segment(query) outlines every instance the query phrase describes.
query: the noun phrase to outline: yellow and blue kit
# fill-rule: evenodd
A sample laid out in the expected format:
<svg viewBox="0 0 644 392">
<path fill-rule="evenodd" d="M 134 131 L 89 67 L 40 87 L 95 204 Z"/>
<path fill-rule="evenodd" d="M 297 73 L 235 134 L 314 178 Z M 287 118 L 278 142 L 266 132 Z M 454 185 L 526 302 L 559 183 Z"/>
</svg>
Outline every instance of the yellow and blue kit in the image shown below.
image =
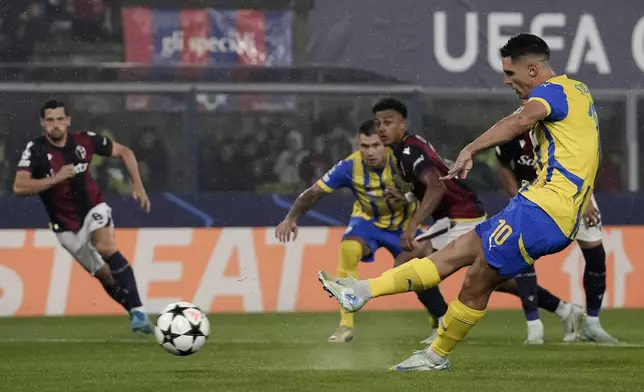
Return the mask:
<svg viewBox="0 0 644 392">
<path fill-rule="evenodd" d="M 552 78 L 534 89 L 527 102 L 538 101 L 546 107 L 548 116 L 531 129 L 538 174 L 533 182 L 524 186 L 503 211 L 476 227 L 477 234 L 481 237 L 487 262 L 498 270 L 501 275 L 509 277 L 515 276 L 542 256 L 559 252 L 572 243 L 580 226 L 583 213 L 591 196 L 599 161 L 599 125 L 592 96 L 584 83 L 570 79 L 565 75 Z"/>
</svg>

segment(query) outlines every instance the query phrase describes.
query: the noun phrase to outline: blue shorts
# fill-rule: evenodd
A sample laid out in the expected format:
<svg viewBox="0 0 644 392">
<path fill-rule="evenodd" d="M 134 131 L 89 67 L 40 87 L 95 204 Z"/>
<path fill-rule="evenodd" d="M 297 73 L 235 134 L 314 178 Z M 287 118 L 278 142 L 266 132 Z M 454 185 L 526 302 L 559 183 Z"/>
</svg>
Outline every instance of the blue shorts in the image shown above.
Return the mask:
<svg viewBox="0 0 644 392">
<path fill-rule="evenodd" d="M 404 230 L 387 230 L 377 227 L 374 222 L 358 217 L 353 217 L 350 220 L 347 228 L 343 236 L 342 241 L 349 237 L 362 239 L 366 243 L 370 250 L 370 254 L 362 258 L 362 262 L 370 262 L 374 260 L 375 253 L 379 248 L 383 247 L 387 249 L 391 255 L 395 258 L 403 251 L 400 245 L 400 238 Z M 418 230 L 417 235 L 423 231 Z"/>
<path fill-rule="evenodd" d="M 475 227 L 476 232 L 482 240 L 483 251 L 488 264 L 496 269 L 500 275 L 510 278 L 515 276 L 529 267 L 538 259 L 543 256 L 556 253 L 566 248 L 572 241 L 566 237 L 551 217 L 537 205 L 521 195 L 516 195 L 510 202 L 506 208 L 496 215 Z"/>
</svg>

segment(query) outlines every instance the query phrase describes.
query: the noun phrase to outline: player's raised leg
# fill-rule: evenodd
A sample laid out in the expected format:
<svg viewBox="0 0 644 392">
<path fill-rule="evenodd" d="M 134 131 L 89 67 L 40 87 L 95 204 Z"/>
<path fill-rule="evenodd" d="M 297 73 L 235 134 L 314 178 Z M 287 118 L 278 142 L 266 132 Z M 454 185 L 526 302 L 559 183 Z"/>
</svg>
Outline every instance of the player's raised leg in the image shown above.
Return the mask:
<svg viewBox="0 0 644 392">
<path fill-rule="evenodd" d="M 336 298 L 344 309 L 350 312 L 358 311 L 371 299 L 376 297 L 412 291 L 421 291 L 436 286 L 444 279 L 450 276 L 461 268 L 472 264 L 478 252 L 477 245 L 477 235 L 473 232 L 465 235 L 448 245 L 428 258 L 417 258 L 385 272 L 379 277 L 367 280 L 337 279 L 322 271 L 319 272 L 318 277 L 323 286 L 332 296 Z M 446 255 L 435 262 L 435 256 L 439 254 Z M 478 247 L 480 247 L 480 240 L 478 240 Z"/>
</svg>

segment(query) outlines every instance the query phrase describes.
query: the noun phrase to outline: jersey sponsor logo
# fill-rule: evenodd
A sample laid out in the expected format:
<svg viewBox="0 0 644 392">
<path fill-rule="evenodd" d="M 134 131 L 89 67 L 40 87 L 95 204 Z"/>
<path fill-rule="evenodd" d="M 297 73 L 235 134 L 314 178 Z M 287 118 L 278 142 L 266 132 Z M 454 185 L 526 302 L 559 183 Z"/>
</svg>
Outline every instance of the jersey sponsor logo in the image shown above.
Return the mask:
<svg viewBox="0 0 644 392">
<path fill-rule="evenodd" d="M 518 164 L 526 166 L 535 167 L 536 165 L 536 161 L 532 156 L 526 155 L 521 155 L 517 161 Z"/>
</svg>

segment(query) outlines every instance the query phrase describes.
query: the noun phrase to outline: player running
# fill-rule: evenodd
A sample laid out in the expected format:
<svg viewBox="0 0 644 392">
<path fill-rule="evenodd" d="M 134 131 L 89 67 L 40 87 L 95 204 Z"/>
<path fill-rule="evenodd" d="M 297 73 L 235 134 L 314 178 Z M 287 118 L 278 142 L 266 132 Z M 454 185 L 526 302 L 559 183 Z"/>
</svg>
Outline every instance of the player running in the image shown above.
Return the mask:
<svg viewBox="0 0 644 392">
<path fill-rule="evenodd" d="M 64 104 L 56 100 L 48 100 L 40 111 L 40 122 L 45 134 L 28 143 L 20 159 L 13 187 L 15 194 L 20 196 L 39 195 L 50 218 L 50 227 L 55 233 L 61 245 L 91 274 L 100 281 L 106 292 L 129 312 L 132 330 L 137 332 L 152 333 L 152 325 L 141 303 L 133 271 L 128 262 L 116 247 L 111 209 L 105 202 L 99 188 L 88 170 L 94 155 L 121 157 L 133 183 L 133 196 L 146 212 L 150 212 L 150 203 L 141 180 L 135 155 L 129 148 L 102 136 L 90 132 L 68 133 L 71 119 Z"/>
<path fill-rule="evenodd" d="M 581 340 L 615 344 L 617 340 L 607 333 L 602 327 L 599 321 L 599 314 L 603 297 L 606 289 L 606 257 L 602 241 L 602 236 L 600 214 L 593 195 L 584 214 L 576 239 L 586 260 L 583 278 L 584 288 L 586 295 L 586 310 L 587 314 L 581 333 Z M 528 132 L 503 145 L 496 147 L 496 155 L 500 164 L 498 173 L 501 182 L 505 190 L 511 197 L 516 195 L 520 188 L 519 183 L 534 181 L 537 177 L 533 148 L 533 142 Z M 528 338 L 526 343 L 538 344 L 543 342 L 544 328 L 538 313 L 538 305 L 555 314 L 560 314 L 565 311 L 565 303 L 559 299 L 549 300 L 543 304 L 538 303 L 536 272 L 533 265 L 528 270 L 516 278 L 528 325 Z M 564 341 L 570 342 L 577 339 L 578 333 L 565 334 Z M 574 306 L 573 312 L 582 315 L 582 309 Z"/>
<path fill-rule="evenodd" d="M 532 129 L 536 140 L 535 147 L 538 171 L 537 179 L 531 184 L 525 184 L 504 210 L 427 258 L 419 258 L 387 271 L 376 279 L 362 280 L 332 278 L 321 270 L 318 275 L 323 287 L 348 311 L 357 311 L 371 298 L 433 287 L 465 266 L 471 266 L 468 270 L 458 299 L 452 302 L 440 325 L 438 338 L 427 349 L 413 353 L 411 357 L 391 369 L 398 370 L 445 370 L 451 368 L 448 356 L 453 349 L 484 316 L 490 296 L 497 286 L 527 269 L 540 257 L 561 251 L 572 243 L 579 229 L 584 211 L 590 201 L 599 161 L 598 121 L 592 97 L 587 86 L 564 75 L 556 76 L 549 63 L 550 49 L 539 36 L 523 33 L 511 38 L 501 50 L 505 84 L 513 88 L 526 103 L 521 110 L 501 120 L 461 151 L 453 166 L 442 179 L 465 179 L 472 168 L 474 155 L 486 149 L 501 145 Z"/>
<path fill-rule="evenodd" d="M 276 228 L 276 237 L 283 242 L 289 242 L 293 232 L 293 240 L 297 235 L 297 220 L 321 198 L 341 188 L 349 188 L 356 197 L 351 218 L 340 245 L 340 258 L 337 273 L 342 278 L 349 276 L 356 277 L 359 262 L 373 262 L 375 252 L 380 248 L 385 248 L 397 260 L 407 260 L 424 255 L 425 251 L 421 246 L 408 247 L 408 252 L 404 252 L 399 245 L 402 233 L 409 225 L 410 219 L 416 208 L 416 204 L 398 200 L 393 193 L 400 192 L 399 175 L 393 153 L 384 146 L 374 131 L 373 121 L 366 121 L 360 127 L 357 139 L 358 151 L 336 164 L 330 171 L 298 197 L 285 218 Z M 447 309 L 447 305 L 438 288 L 434 287 L 417 293 L 419 299 L 433 318 L 437 320 L 443 317 Z M 355 315 L 341 309 L 340 325 L 329 338 L 329 342 L 342 343 L 354 340 Z M 417 226 L 409 230 L 412 235 L 421 233 Z"/>
</svg>

